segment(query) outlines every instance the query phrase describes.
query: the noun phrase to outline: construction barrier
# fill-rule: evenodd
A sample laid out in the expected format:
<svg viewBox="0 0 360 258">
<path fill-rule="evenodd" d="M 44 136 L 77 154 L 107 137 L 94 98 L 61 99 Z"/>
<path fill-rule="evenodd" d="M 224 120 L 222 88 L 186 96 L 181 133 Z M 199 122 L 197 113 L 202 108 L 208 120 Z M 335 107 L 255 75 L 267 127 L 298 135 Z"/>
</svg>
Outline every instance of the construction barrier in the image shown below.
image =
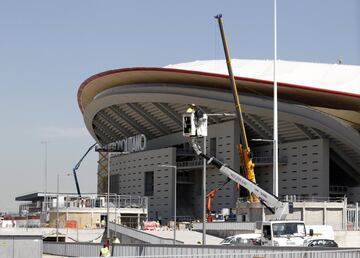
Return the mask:
<svg viewBox="0 0 360 258">
<path fill-rule="evenodd" d="M 68 220 L 65 222 L 65 226 L 63 227 L 68 228 L 76 228 L 77 226 L 77 221 L 75 220 Z"/>
</svg>

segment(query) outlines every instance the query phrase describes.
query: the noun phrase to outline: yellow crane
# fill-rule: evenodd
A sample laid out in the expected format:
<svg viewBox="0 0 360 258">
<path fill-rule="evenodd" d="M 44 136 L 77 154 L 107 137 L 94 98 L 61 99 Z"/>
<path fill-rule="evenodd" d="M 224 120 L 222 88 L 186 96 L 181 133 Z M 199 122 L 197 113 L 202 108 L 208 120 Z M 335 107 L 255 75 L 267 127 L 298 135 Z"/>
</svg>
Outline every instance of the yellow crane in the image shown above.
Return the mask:
<svg viewBox="0 0 360 258">
<path fill-rule="evenodd" d="M 254 183 L 256 183 L 254 169 L 255 165 L 252 160 L 250 148 L 248 144 L 244 122 L 241 109 L 240 101 L 235 80 L 232 69 L 231 61 L 225 34 L 223 27 L 222 15 L 218 13 L 215 17 L 218 21 L 224 50 L 226 59 L 227 69 L 228 67 L 229 78 L 231 83 L 232 93 L 233 94 L 236 113 L 238 119 L 241 132 L 240 139 L 240 144 L 237 145 L 240 157 L 240 163 L 242 167 L 245 172 L 245 177 Z M 251 202 L 257 202 L 258 198 L 254 194 L 250 193 L 248 199 Z"/>
</svg>

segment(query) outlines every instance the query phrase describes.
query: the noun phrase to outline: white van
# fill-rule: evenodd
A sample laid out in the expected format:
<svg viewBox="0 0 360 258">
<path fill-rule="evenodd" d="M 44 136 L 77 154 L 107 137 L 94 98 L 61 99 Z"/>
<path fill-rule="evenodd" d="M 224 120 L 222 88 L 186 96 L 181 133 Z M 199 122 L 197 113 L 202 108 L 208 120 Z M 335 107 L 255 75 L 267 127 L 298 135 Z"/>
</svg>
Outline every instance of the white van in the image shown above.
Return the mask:
<svg viewBox="0 0 360 258">
<path fill-rule="evenodd" d="M 332 226 L 330 225 L 306 225 L 306 232 L 309 240 L 318 239 L 322 239 L 335 240 L 335 234 Z"/>
<path fill-rule="evenodd" d="M 250 233 L 248 234 L 240 234 L 232 236 L 230 236 L 226 238 L 222 241 L 221 240 L 220 245 L 235 246 L 243 246 L 256 245 L 260 245 L 261 238 L 261 234 L 259 233 Z"/>
</svg>

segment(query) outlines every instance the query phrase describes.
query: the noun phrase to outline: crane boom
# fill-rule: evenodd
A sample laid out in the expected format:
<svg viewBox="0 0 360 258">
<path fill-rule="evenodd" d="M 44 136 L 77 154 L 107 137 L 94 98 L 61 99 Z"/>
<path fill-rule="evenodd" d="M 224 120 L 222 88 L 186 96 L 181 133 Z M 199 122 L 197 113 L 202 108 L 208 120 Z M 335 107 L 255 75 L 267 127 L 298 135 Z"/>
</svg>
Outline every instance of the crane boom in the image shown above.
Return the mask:
<svg viewBox="0 0 360 258">
<path fill-rule="evenodd" d="M 223 26 L 222 16 L 223 15 L 219 14 L 214 17 L 218 20 L 218 22 L 224 49 L 229 76 L 231 84 L 232 92 L 234 100 L 236 115 L 239 121 L 239 125 L 241 130 L 240 138 L 242 142 L 238 145 L 238 149 L 240 157 L 240 161 L 241 165 L 244 169 L 246 178 L 256 184 L 254 168 L 254 163 L 252 162 L 251 153 L 248 143 L 246 133 L 244 121 L 242 114 L 241 108 L 240 101 L 235 80 L 232 68 L 231 61 L 224 29 Z M 249 197 L 249 201 L 256 202 L 257 200 L 256 196 L 250 193 Z"/>
<path fill-rule="evenodd" d="M 78 162 L 73 169 L 73 173 L 75 181 L 77 192 L 80 198 L 81 196 L 81 194 L 79 185 L 76 171 L 77 171 L 81 164 L 84 159 L 91 150 L 95 147 L 96 143 L 94 143 L 94 144 L 90 146 L 88 150 L 86 152 L 81 158 Z"/>
<path fill-rule="evenodd" d="M 263 204 L 273 213 L 275 214 L 275 220 L 284 220 L 289 212 L 289 203 L 280 201 L 277 197 L 263 189 L 257 185 L 253 182 L 242 176 L 232 169 L 228 167 L 222 162 L 214 157 L 210 157 L 202 153 L 200 148 L 195 142 L 193 138 L 192 145 L 194 150 L 196 154 L 206 159 L 209 164 L 213 165 L 218 168 L 221 173 L 242 186 L 247 189 L 250 193 L 254 194 L 260 201 Z"/>
</svg>

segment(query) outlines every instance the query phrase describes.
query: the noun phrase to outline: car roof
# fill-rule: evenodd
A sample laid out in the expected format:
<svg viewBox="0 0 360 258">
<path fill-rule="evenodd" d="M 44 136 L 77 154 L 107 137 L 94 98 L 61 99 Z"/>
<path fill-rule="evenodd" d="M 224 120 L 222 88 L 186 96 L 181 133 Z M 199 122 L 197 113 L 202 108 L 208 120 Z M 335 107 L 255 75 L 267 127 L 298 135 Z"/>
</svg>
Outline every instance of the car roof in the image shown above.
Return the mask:
<svg viewBox="0 0 360 258">
<path fill-rule="evenodd" d="M 241 238 L 248 238 L 261 237 L 261 234 L 259 233 L 250 233 L 246 234 L 238 234 L 232 237 Z"/>
</svg>

